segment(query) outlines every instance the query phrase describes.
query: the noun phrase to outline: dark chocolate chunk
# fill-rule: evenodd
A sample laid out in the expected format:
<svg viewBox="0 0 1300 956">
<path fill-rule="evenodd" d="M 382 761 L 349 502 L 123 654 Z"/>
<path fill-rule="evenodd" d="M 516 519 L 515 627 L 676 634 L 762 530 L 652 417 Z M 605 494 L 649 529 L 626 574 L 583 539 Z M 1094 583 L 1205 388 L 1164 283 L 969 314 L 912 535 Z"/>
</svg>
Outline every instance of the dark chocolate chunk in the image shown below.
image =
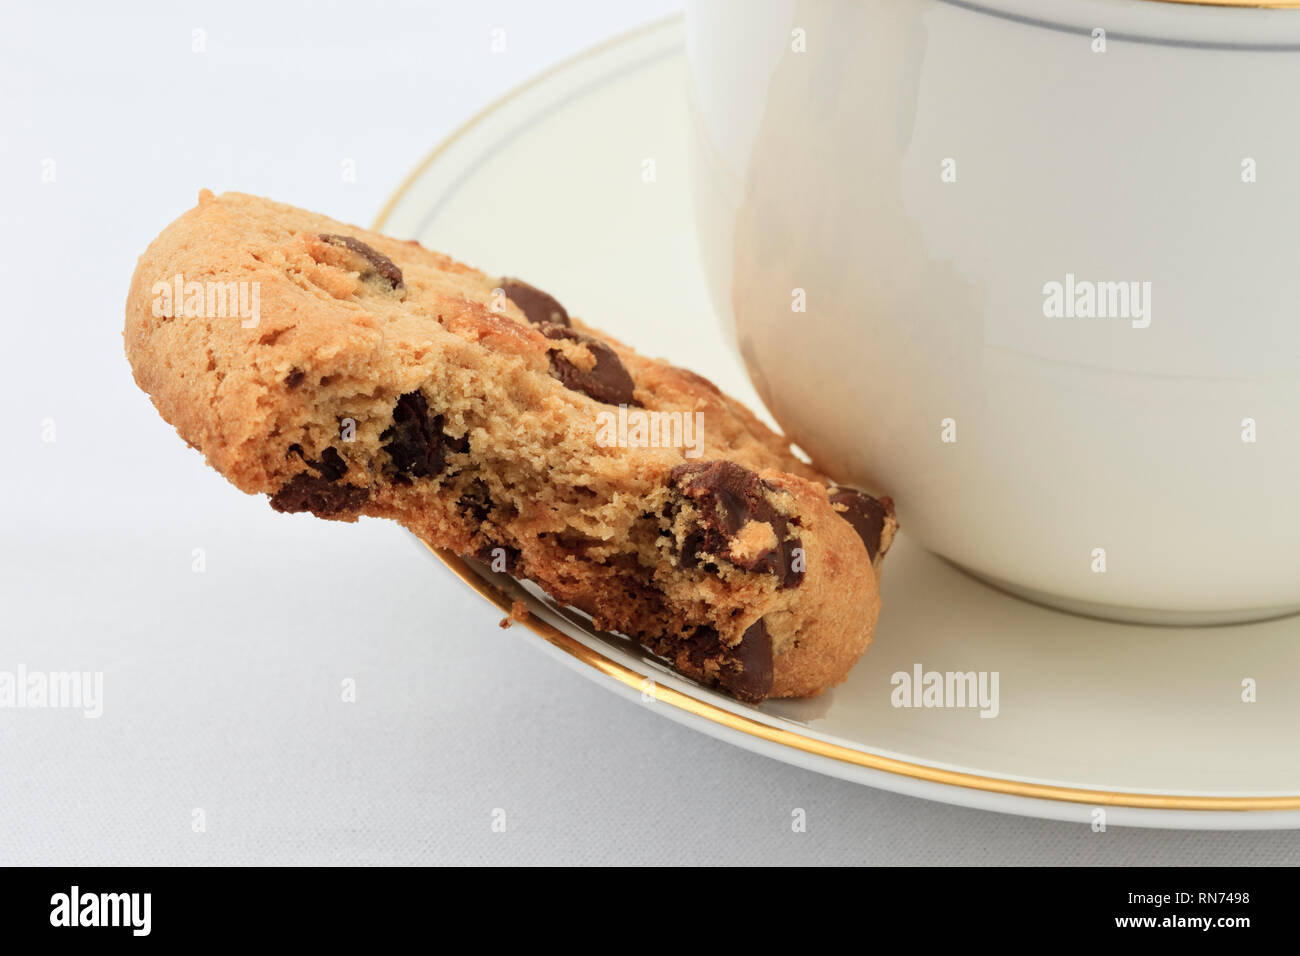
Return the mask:
<svg viewBox="0 0 1300 956">
<path fill-rule="evenodd" d="M 309 467 L 318 472 L 319 476 L 326 481 L 338 481 L 347 471 L 347 465 L 337 450 L 328 446 L 322 454 L 320 462 L 306 458 L 300 445 L 296 443 L 288 448 L 289 454 L 295 454 Z"/>
<path fill-rule="evenodd" d="M 765 497 L 773 489 L 755 473 L 733 462 L 718 461 L 683 463 L 672 470 L 670 480 L 677 490 L 694 504 L 700 516 L 700 526 L 685 537 L 680 560 L 686 567 L 696 566 L 698 553 L 716 556 L 747 570 L 775 574 L 781 588 L 796 586 L 802 581 L 804 571 L 795 569 L 795 549 L 802 548 L 801 539 L 789 537 L 791 520 L 777 511 Z M 776 546 L 759 554 L 738 560 L 729 555 L 734 537 L 751 520 L 768 524 L 776 537 Z"/>
<path fill-rule="evenodd" d="M 322 454 L 320 463 L 314 466 L 325 480 L 337 481 L 347 472 L 348 467 L 338 451 L 332 447 L 327 447 Z"/>
<path fill-rule="evenodd" d="M 718 684 L 742 701 L 756 703 L 765 699 L 771 690 L 773 682 L 773 656 L 771 640 L 763 620 L 759 619 L 745 631 L 739 643 L 731 648 L 723 646 L 715 629 L 706 627 L 697 629 L 688 640 L 687 650 L 690 661 L 696 668 L 702 668 L 708 659 L 718 659 L 719 668 L 716 678 Z"/>
<path fill-rule="evenodd" d="M 305 378 L 305 372 L 299 368 L 293 367 L 285 378 L 284 383 L 289 390 L 294 390 L 300 385 Z"/>
<path fill-rule="evenodd" d="M 443 416 L 430 414 L 427 401 L 422 392 L 416 391 L 400 396 L 393 410 L 393 424 L 379 436 L 397 474 L 403 479 L 432 477 L 442 473 L 446 466 L 447 451 L 459 452 L 468 450 L 466 438 L 455 439 L 443 434 Z"/>
<path fill-rule="evenodd" d="M 480 478 L 475 478 L 457 501 L 457 506 L 462 515 L 468 520 L 480 526 L 487 521 L 493 505 L 487 484 Z"/>
<path fill-rule="evenodd" d="M 552 324 L 568 327 L 570 323 L 568 313 L 558 301 L 548 294 L 527 283 L 515 278 L 501 278 L 500 283 L 501 292 L 522 311 L 529 322 L 537 325 Z"/>
<path fill-rule="evenodd" d="M 321 234 L 318 239 L 329 244 L 347 249 L 364 259 L 369 264 L 369 269 L 360 271 L 370 271 L 378 274 L 388 281 L 393 289 L 399 289 L 403 284 L 403 275 L 401 269 L 389 258 L 361 240 L 349 236 L 333 234 Z"/>
<path fill-rule="evenodd" d="M 739 644 L 731 650 L 739 668 L 723 679 L 723 685 L 740 699 L 751 702 L 758 702 L 765 698 L 772 689 L 774 673 L 772 642 L 763 620 L 759 619 L 745 631 Z"/>
<path fill-rule="evenodd" d="M 848 510 L 835 512 L 851 524 L 862 540 L 872 561 L 878 554 L 887 517 L 893 513 L 893 502 L 887 497 L 877 499 L 859 490 L 848 487 L 837 487 L 828 495 L 832 505 L 842 505 Z"/>
<path fill-rule="evenodd" d="M 582 393 L 597 401 L 612 405 L 639 405 L 634 396 L 634 382 L 614 350 L 599 339 L 579 333 L 558 325 L 543 325 L 541 331 L 548 339 L 578 342 L 586 346 L 596 361 L 590 370 L 581 370 L 557 350 L 551 350 L 551 372 L 565 387 Z"/>
<path fill-rule="evenodd" d="M 271 497 L 271 506 L 277 511 L 291 513 L 309 511 L 321 517 L 331 517 L 356 511 L 368 500 L 370 492 L 364 487 L 338 483 L 348 470 L 348 466 L 336 449 L 327 446 L 318 461 L 307 458 L 299 444 L 289 445 L 288 454 L 297 456 L 317 474 L 303 473 L 294 476 Z"/>
<path fill-rule="evenodd" d="M 358 511 L 369 498 L 369 490 L 363 487 L 347 484 L 340 484 L 324 477 L 304 472 L 294 476 L 270 498 L 271 508 L 279 512 L 294 513 L 309 511 L 322 518 L 329 518 Z"/>
</svg>

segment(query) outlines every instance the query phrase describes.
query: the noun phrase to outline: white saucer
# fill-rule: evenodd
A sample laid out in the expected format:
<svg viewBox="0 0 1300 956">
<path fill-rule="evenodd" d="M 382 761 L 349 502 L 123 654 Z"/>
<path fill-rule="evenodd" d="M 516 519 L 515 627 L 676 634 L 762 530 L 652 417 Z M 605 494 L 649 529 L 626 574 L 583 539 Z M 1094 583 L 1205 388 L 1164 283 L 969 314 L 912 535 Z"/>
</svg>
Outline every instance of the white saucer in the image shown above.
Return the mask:
<svg viewBox="0 0 1300 956">
<path fill-rule="evenodd" d="M 994 590 L 911 545 L 904 534 L 885 564 L 883 611 L 874 645 L 843 685 L 818 699 L 747 706 L 681 679 L 622 639 L 596 632 L 578 614 L 554 607 L 533 590 L 526 596 L 535 618 L 514 632 L 609 687 L 697 729 L 777 759 L 865 784 L 957 804 L 1087 823 L 1122 825 L 1234 829 L 1300 827 L 1300 620 L 1293 618 L 1232 627 L 1162 628 L 1104 622 L 1046 609 Z M 640 350 L 696 369 L 753 406 L 760 404 L 711 309 L 697 262 L 686 161 L 683 39 L 679 20 L 640 30 L 566 62 L 511 94 L 465 125 L 425 161 L 380 215 L 377 228 L 442 249 L 493 274 L 517 275 L 553 293 L 567 308 Z M 972 709 L 897 708 L 891 704 L 891 674 L 924 670 L 999 672 L 999 715 L 988 720 Z M 507 577 L 484 580 L 453 556 L 440 555 L 453 570 L 503 608 L 523 590 Z M 1243 680 L 1256 682 L 1258 702 L 1243 703 Z"/>
</svg>

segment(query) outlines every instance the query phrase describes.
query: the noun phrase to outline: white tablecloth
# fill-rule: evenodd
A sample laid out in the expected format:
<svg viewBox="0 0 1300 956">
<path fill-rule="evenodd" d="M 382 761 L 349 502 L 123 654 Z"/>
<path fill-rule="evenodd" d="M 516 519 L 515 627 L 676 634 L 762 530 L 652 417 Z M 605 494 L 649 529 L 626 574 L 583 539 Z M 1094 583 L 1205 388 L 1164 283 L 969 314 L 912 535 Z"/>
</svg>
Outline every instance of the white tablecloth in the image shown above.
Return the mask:
<svg viewBox="0 0 1300 956">
<path fill-rule="evenodd" d="M 114 6 L 83 2 L 70 14 L 42 4 L 9 4 L 0 16 L 0 165 L 5 331 L 0 392 L 4 421 L 1 671 L 103 671 L 103 715 L 95 720 L 70 710 L 0 708 L 0 864 L 219 863 L 1300 863 L 1300 834 L 1107 831 L 942 806 L 842 783 L 738 750 L 614 696 L 496 627 L 499 616 L 395 526 L 367 520 L 353 527 L 273 514 L 263 500 L 240 496 L 177 439 L 134 386 L 121 347 L 122 302 L 137 253 L 205 187 L 263 193 L 366 225 L 409 169 L 458 124 L 501 93 L 569 54 L 673 8 L 672 2 L 570 3 L 280 5 L 224 0 L 125 17 Z M 791 832 L 794 807 L 807 811 L 807 833 Z M 505 30 L 505 52 L 491 51 L 496 28 Z"/>
</svg>

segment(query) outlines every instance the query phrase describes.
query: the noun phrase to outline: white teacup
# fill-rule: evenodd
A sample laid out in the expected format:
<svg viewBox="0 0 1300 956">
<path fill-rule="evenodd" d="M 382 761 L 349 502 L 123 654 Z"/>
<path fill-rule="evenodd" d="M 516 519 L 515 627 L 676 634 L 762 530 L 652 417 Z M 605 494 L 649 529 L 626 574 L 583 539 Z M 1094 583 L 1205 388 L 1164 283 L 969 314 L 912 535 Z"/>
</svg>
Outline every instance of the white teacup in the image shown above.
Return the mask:
<svg viewBox="0 0 1300 956">
<path fill-rule="evenodd" d="M 760 394 L 791 437 L 837 477 L 895 496 L 905 532 L 927 547 L 995 583 L 1059 606 L 1134 620 L 1205 623 L 1259 618 L 1300 610 L 1300 129 L 1293 104 L 1300 85 L 1300 13 L 1132 0 L 693 0 L 688 13 L 695 190 L 701 248 L 716 304 L 728 321 Z"/>
</svg>

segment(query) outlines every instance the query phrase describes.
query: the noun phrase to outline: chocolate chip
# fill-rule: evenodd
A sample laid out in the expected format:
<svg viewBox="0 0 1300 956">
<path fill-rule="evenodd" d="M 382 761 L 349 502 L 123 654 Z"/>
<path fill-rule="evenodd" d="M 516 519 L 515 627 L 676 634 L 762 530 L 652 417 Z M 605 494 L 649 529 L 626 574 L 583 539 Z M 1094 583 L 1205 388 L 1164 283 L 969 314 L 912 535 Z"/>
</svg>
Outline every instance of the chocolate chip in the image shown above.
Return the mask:
<svg viewBox="0 0 1300 956">
<path fill-rule="evenodd" d="M 297 455 L 309 467 L 318 472 L 319 476 L 326 481 L 337 481 L 347 472 L 348 466 L 334 447 L 327 447 L 322 454 L 320 462 L 306 458 L 300 445 L 296 443 L 289 446 L 288 453 Z"/>
<path fill-rule="evenodd" d="M 466 520 L 481 526 L 488 518 L 493 506 L 487 484 L 481 478 L 475 478 L 457 501 L 457 507 Z"/>
<path fill-rule="evenodd" d="M 556 349 L 551 350 L 551 374 L 569 389 L 582 393 L 599 402 L 614 405 L 622 404 L 640 406 L 633 396 L 635 384 L 615 351 L 601 340 L 571 330 L 559 325 L 544 325 L 541 329 L 543 335 L 552 340 L 566 340 L 584 344 L 596 360 L 590 370 L 581 370 Z"/>
<path fill-rule="evenodd" d="M 305 372 L 297 367 L 291 369 L 284 381 L 285 386 L 290 390 L 296 389 L 302 382 L 305 378 Z"/>
<path fill-rule="evenodd" d="M 481 528 L 491 517 L 499 524 L 507 522 L 518 516 L 517 508 L 508 501 L 499 503 L 492 498 L 488 485 L 482 478 L 475 477 L 462 488 L 456 502 L 457 511 L 465 521 Z"/>
<path fill-rule="evenodd" d="M 568 313 L 560 303 L 548 294 L 516 278 L 501 278 L 500 283 L 501 292 L 522 311 L 529 322 L 537 325 L 552 324 L 568 327 L 570 323 Z"/>
<path fill-rule="evenodd" d="M 430 414 L 427 401 L 422 392 L 416 391 L 400 396 L 393 410 L 393 424 L 379 436 L 399 479 L 432 477 L 442 473 L 446 466 L 447 451 L 460 452 L 469 450 L 466 438 L 455 439 L 443 434 L 443 416 Z"/>
<path fill-rule="evenodd" d="M 767 697 L 772 688 L 774 675 L 772 643 L 763 619 L 759 620 L 744 632 L 740 644 L 731 650 L 739 668 L 722 680 L 723 685 L 741 700 L 757 702 Z"/>
<path fill-rule="evenodd" d="M 686 641 L 686 648 L 690 662 L 694 667 L 702 668 L 706 660 L 719 656 L 722 652 L 722 647 L 719 636 L 716 630 L 710 627 L 702 627 L 696 629 Z"/>
<path fill-rule="evenodd" d="M 274 510 L 284 513 L 312 512 L 320 517 L 329 518 L 358 511 L 369 498 L 369 489 L 349 484 L 339 484 L 327 478 L 304 472 L 294 476 L 271 497 L 270 504 Z"/>
<path fill-rule="evenodd" d="M 800 538 L 789 538 L 790 519 L 778 512 L 767 499 L 766 494 L 774 490 L 755 473 L 733 462 L 719 461 L 685 463 L 674 468 L 670 474 L 670 482 L 682 495 L 693 503 L 699 515 L 700 526 L 685 536 L 680 557 L 682 564 L 691 567 L 697 565 L 699 553 L 715 556 L 750 571 L 775 574 L 780 588 L 799 586 L 804 571 L 795 569 L 795 550 L 802 547 Z M 737 558 L 730 555 L 735 537 L 748 522 L 767 523 L 776 538 L 776 546 L 758 554 Z"/>
<path fill-rule="evenodd" d="M 349 236 L 333 234 L 322 234 L 317 238 L 329 244 L 347 249 L 364 259 L 370 267 L 368 271 L 378 274 L 388 281 L 394 290 L 403 286 L 403 275 L 401 269 L 389 258 L 361 240 Z"/>
<path fill-rule="evenodd" d="M 862 540 L 873 562 L 879 551 L 887 518 L 893 514 L 893 501 L 887 497 L 877 499 L 859 490 L 848 487 L 837 487 L 828 495 L 832 505 L 843 505 L 847 510 L 835 512 L 851 524 Z"/>
<path fill-rule="evenodd" d="M 717 683 L 744 702 L 758 703 L 767 697 L 772 688 L 774 671 L 771 639 L 763 620 L 759 619 L 744 632 L 739 643 L 731 648 L 723 646 L 715 629 L 706 627 L 697 629 L 688 640 L 687 650 L 690 661 L 696 668 L 702 668 L 707 660 L 714 659 L 718 661 Z"/>
</svg>

